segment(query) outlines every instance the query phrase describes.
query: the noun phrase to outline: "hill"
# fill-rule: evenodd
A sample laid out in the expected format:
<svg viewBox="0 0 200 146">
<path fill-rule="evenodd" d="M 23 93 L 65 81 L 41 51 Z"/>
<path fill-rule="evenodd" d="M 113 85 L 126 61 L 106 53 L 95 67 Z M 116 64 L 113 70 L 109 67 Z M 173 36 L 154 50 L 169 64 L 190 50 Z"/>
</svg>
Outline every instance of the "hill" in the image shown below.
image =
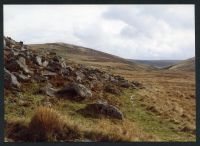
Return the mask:
<svg viewBox="0 0 200 146">
<path fill-rule="evenodd" d="M 151 66 L 139 63 L 133 62 L 117 56 L 106 53 L 89 48 L 79 46 L 63 43 L 48 43 L 44 44 L 30 44 L 31 47 L 35 49 L 34 50 L 38 51 L 41 53 L 52 52 L 56 53 L 60 56 L 75 63 L 85 64 L 86 65 L 98 67 L 102 67 L 104 69 L 116 67 L 119 69 L 121 68 L 127 70 L 145 70 L 154 69 Z"/>
<path fill-rule="evenodd" d="M 167 67 L 167 69 L 172 70 L 188 71 L 194 72 L 195 70 L 195 57 L 188 59 L 180 62 L 174 65 Z"/>
<path fill-rule="evenodd" d="M 177 63 L 181 61 L 182 60 L 139 60 L 127 59 L 130 61 L 140 63 L 145 64 L 158 68 L 163 68 L 169 66 L 170 66 Z"/>
<path fill-rule="evenodd" d="M 101 52 L 97 52 L 89 49 L 75 46 L 61 43 L 54 43 L 39 45 L 24 45 L 22 41 L 17 42 L 9 37 L 4 37 L 4 99 L 5 111 L 4 115 L 5 125 L 5 141 L 42 142 L 40 141 L 57 142 L 106 142 L 149 141 L 196 141 L 196 116 L 195 79 L 194 72 L 187 72 L 164 69 L 150 69 L 144 65 L 137 65 L 140 63 L 131 63 L 122 58 Z"/>
</svg>

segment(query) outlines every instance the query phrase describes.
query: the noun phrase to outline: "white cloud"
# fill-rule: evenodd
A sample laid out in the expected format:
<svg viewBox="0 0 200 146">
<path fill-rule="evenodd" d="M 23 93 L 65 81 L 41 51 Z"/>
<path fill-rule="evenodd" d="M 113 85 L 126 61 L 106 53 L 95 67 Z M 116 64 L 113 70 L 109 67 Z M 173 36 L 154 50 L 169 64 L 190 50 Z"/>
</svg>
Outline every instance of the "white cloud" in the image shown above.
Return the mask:
<svg viewBox="0 0 200 146">
<path fill-rule="evenodd" d="M 194 5 L 4 5 L 4 34 L 18 40 L 22 40 L 26 43 L 64 42 L 89 47 L 126 58 L 139 59 L 184 59 L 192 57 L 195 55 L 194 37 Z"/>
</svg>

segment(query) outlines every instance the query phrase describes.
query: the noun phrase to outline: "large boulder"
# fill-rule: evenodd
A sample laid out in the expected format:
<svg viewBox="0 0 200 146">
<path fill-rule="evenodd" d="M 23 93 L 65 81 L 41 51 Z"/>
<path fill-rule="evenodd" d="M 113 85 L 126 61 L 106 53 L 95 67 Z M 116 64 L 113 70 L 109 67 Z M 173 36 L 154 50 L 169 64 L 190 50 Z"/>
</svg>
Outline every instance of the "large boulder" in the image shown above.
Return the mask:
<svg viewBox="0 0 200 146">
<path fill-rule="evenodd" d="M 63 97 L 68 97 L 70 96 L 71 98 L 78 99 L 82 100 L 88 97 L 92 97 L 92 93 L 91 90 L 84 86 L 84 85 L 76 83 L 73 83 L 69 85 L 58 91 L 57 94 Z"/>
<path fill-rule="evenodd" d="M 113 118 L 120 119 L 121 121 L 124 117 L 122 112 L 116 107 L 107 103 L 108 102 L 102 101 L 97 101 L 96 103 L 88 104 L 85 109 L 82 110 L 82 113 L 87 115 L 96 116 L 94 117 L 98 116 L 96 117 L 103 115 L 103 116 L 107 116 Z"/>
<path fill-rule="evenodd" d="M 10 60 L 9 61 L 6 65 L 6 68 L 11 71 L 13 72 L 17 72 L 21 70 L 22 71 L 26 74 L 30 74 L 31 72 L 28 68 L 28 66 L 26 64 L 26 59 L 25 58 L 20 56 L 18 59 L 14 59 L 14 58 Z"/>
<path fill-rule="evenodd" d="M 15 76 L 6 69 L 4 67 L 4 87 L 6 88 L 10 88 L 14 87 L 15 88 L 19 88 L 20 86 L 20 84 Z"/>
</svg>

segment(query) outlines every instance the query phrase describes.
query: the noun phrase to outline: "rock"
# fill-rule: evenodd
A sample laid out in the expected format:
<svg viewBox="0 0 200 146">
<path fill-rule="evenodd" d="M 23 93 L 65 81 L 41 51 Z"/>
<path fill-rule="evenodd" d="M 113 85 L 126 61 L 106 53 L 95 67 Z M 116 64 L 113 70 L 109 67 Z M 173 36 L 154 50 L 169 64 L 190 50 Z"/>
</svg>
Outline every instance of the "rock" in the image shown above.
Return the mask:
<svg viewBox="0 0 200 146">
<path fill-rule="evenodd" d="M 44 67 L 48 67 L 46 66 L 50 63 L 46 60 L 45 59 L 42 63 L 43 68 Z"/>
<path fill-rule="evenodd" d="M 31 80 L 31 78 L 23 74 L 19 74 L 18 72 L 14 72 L 12 73 L 16 76 L 18 81 L 23 82 L 30 82 Z"/>
<path fill-rule="evenodd" d="M 118 75 L 114 77 L 116 80 L 121 81 L 125 81 L 124 77 L 122 77 Z"/>
<path fill-rule="evenodd" d="M 20 84 L 15 76 L 6 69 L 4 67 L 4 87 L 7 88 L 13 88 L 11 87 L 19 88 L 20 86 Z"/>
<path fill-rule="evenodd" d="M 45 71 L 42 72 L 42 76 L 50 76 L 54 77 L 58 74 L 57 73 L 45 70 Z"/>
<path fill-rule="evenodd" d="M 43 76 L 39 74 L 35 74 L 33 77 L 34 80 L 38 82 L 44 82 L 48 80 L 48 77 L 47 76 Z"/>
<path fill-rule="evenodd" d="M 110 75 L 106 73 L 105 72 L 102 76 L 107 82 L 110 78 Z"/>
<path fill-rule="evenodd" d="M 74 68 L 70 66 L 66 66 L 66 70 L 67 68 L 70 72 L 74 71 Z"/>
<path fill-rule="evenodd" d="M 40 94 L 42 94 L 52 97 L 54 97 L 57 91 L 57 90 L 51 87 L 53 86 L 49 83 L 48 82 L 46 86 L 41 88 L 39 91 Z"/>
<path fill-rule="evenodd" d="M 105 87 L 105 91 L 111 93 L 119 95 L 120 94 L 120 90 L 113 86 L 109 84 L 110 85 L 106 85 Z"/>
<path fill-rule="evenodd" d="M 124 88 L 129 88 L 131 86 L 129 82 L 128 81 L 124 81 L 119 85 Z"/>
<path fill-rule="evenodd" d="M 50 61 L 47 67 L 47 69 L 51 71 L 56 72 L 60 71 L 60 70 L 62 67 L 60 63 L 59 62 L 51 61 Z"/>
<path fill-rule="evenodd" d="M 26 62 L 25 58 L 24 58 L 20 56 L 16 61 L 16 59 L 12 59 L 6 64 L 6 68 L 9 70 L 13 72 L 17 72 L 21 70 L 26 74 L 30 74 L 31 73 L 26 64 Z"/>
<path fill-rule="evenodd" d="M 117 81 L 113 76 L 110 76 L 110 81 L 114 83 L 118 83 L 118 79 Z"/>
<path fill-rule="evenodd" d="M 76 81 L 80 83 L 83 82 L 81 81 L 85 79 L 85 75 L 80 71 L 76 71 L 76 73 L 75 73 L 77 77 L 76 76 Z"/>
<path fill-rule="evenodd" d="M 142 84 L 136 81 L 133 81 L 131 82 L 133 87 L 136 87 L 141 89 L 144 88 Z"/>
<path fill-rule="evenodd" d="M 35 63 L 38 65 L 42 66 L 42 60 L 40 56 L 36 56 L 35 59 Z"/>
<path fill-rule="evenodd" d="M 61 68 L 60 72 L 62 76 L 66 76 L 69 75 L 70 70 L 69 72 L 69 70 L 65 68 Z"/>
<path fill-rule="evenodd" d="M 26 101 L 22 100 L 18 100 L 18 104 L 21 106 L 28 107 L 30 106 L 30 103 Z"/>
<path fill-rule="evenodd" d="M 14 45 L 17 43 L 9 37 L 5 37 L 4 39 L 6 43 L 6 47 L 7 46 L 11 48 L 13 44 Z"/>
<path fill-rule="evenodd" d="M 40 66 L 47 67 L 47 66 L 49 62 L 46 60 L 45 59 L 45 58 L 39 56 L 35 56 L 34 55 L 33 60 L 36 64 Z"/>
<path fill-rule="evenodd" d="M 93 75 L 89 75 L 88 78 L 90 80 L 97 80 L 97 79 L 96 75 L 92 74 Z"/>
<path fill-rule="evenodd" d="M 122 120 L 124 117 L 122 112 L 116 107 L 107 103 L 108 102 L 98 101 L 97 102 L 92 104 L 88 104 L 84 110 L 84 112 L 85 110 L 87 114 L 92 114 L 92 115 L 96 114 L 99 115 L 103 115 L 118 119 Z"/>
<path fill-rule="evenodd" d="M 87 97 L 92 97 L 92 93 L 90 89 L 89 89 L 83 85 L 81 84 L 74 83 L 72 84 L 71 84 L 58 91 L 57 94 L 62 96 L 66 94 L 67 96 L 69 95 L 74 97 L 78 99 L 79 96 L 80 98 L 81 99 L 85 99 Z"/>
</svg>

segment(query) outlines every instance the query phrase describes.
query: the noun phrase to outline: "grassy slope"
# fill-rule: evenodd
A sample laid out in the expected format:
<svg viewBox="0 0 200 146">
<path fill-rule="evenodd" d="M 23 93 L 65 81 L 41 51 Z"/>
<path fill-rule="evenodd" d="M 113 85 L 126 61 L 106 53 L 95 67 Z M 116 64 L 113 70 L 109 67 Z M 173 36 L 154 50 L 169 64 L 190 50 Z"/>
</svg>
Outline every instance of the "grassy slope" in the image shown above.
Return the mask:
<svg viewBox="0 0 200 146">
<path fill-rule="evenodd" d="M 122 111 L 125 115 L 125 120 L 122 122 L 105 118 L 97 119 L 85 117 L 78 113 L 76 111 L 86 106 L 86 104 L 92 101 L 75 102 L 70 100 L 56 99 L 51 99 L 54 100 L 53 108 L 59 111 L 64 117 L 65 115 L 67 121 L 73 125 L 78 126 L 83 139 L 88 138 L 86 139 L 98 140 L 98 137 L 102 137 L 106 140 L 118 140 L 120 139 L 126 141 L 195 141 L 195 135 L 188 132 L 181 132 L 176 128 L 182 125 L 175 123 L 168 119 L 172 117 L 165 117 L 157 114 L 153 111 L 147 109 L 147 107 L 154 105 L 162 111 L 162 105 L 165 105 L 165 101 L 168 101 L 170 106 L 167 106 L 167 109 L 176 102 L 183 107 L 187 115 L 190 115 L 189 119 L 193 126 L 194 125 L 195 117 L 195 101 L 193 97 L 195 97 L 194 93 L 195 89 L 194 82 L 194 75 L 189 73 L 181 72 L 154 71 L 148 72 L 144 71 L 144 66 L 141 68 L 132 64 L 128 64 L 115 57 L 110 60 L 105 61 L 104 55 L 105 54 L 99 55 L 97 61 L 90 55 L 76 54 L 77 52 L 66 53 L 65 47 L 61 46 L 54 50 L 59 55 L 73 62 L 101 68 L 111 73 L 123 76 L 129 80 L 136 80 L 144 84 L 148 88 L 143 90 L 124 90 L 121 96 L 115 96 L 111 94 L 104 94 L 105 99 L 109 99 L 109 101 L 113 101 Z M 5 96 L 5 102 L 7 102 L 5 109 L 5 119 L 8 121 L 12 121 L 16 119 L 24 119 L 26 124 L 28 123 L 36 108 L 42 104 L 42 100 L 45 96 L 34 94 L 41 85 L 33 84 L 27 87 L 26 92 L 15 95 L 10 93 Z M 18 103 L 19 99 L 30 102 L 28 106 L 22 106 Z M 39 45 L 37 50 L 41 51 L 40 47 L 49 47 L 49 43 L 48 45 Z M 134 94 L 134 99 L 131 103 L 130 97 Z M 152 102 L 156 96 L 156 104 Z M 172 115 L 179 118 L 174 112 Z M 82 53 L 86 51 L 83 47 L 82 49 Z M 170 116 L 171 112 L 166 111 Z M 48 49 L 52 51 L 52 48 Z"/>
<path fill-rule="evenodd" d="M 77 126 L 83 134 L 83 139 L 85 138 L 94 140 L 98 139 L 99 135 L 104 135 L 104 139 L 108 139 L 113 140 L 122 139 L 126 141 L 194 141 L 195 137 L 189 134 L 183 132 L 179 133 L 170 128 L 174 126 L 170 121 L 165 121 L 154 114 L 150 112 L 148 112 L 142 104 L 141 97 L 137 94 L 138 90 L 129 90 L 124 91 L 122 95 L 118 97 L 116 97 L 110 94 L 108 98 L 116 98 L 121 99 L 117 101 L 119 101 L 120 107 L 125 116 L 125 120 L 121 122 L 121 121 L 103 118 L 98 119 L 85 117 L 75 111 L 84 108 L 89 101 L 84 101 L 80 103 L 69 100 L 59 99 L 55 99 L 55 103 L 52 108 L 57 110 L 64 116 L 65 116 L 67 121 L 72 124 Z M 21 118 L 25 120 L 27 124 L 28 123 L 36 108 L 40 105 L 42 100 L 45 97 L 41 95 L 34 95 L 35 91 L 40 87 L 36 84 L 32 84 L 30 89 L 29 89 L 24 93 L 17 94 L 15 97 L 10 93 L 5 97 L 5 101 L 12 100 L 16 98 L 19 98 L 25 101 L 29 101 L 30 105 L 26 107 L 20 106 L 18 102 L 14 103 L 6 104 L 5 109 L 5 117 L 6 121 L 12 121 Z M 130 97 L 134 94 L 134 100 L 132 104 Z"/>
<path fill-rule="evenodd" d="M 135 63 L 119 57 L 106 53 L 98 51 L 88 48 L 72 45 L 61 43 L 49 43 L 45 44 L 37 44 L 29 45 L 33 47 L 33 49 L 41 53 L 46 52 L 44 51 L 50 52 L 48 51 L 56 52 L 56 53 L 64 58 L 76 63 L 84 64 L 92 66 L 99 67 L 99 66 L 108 68 L 117 67 L 115 66 L 120 67 L 125 69 L 134 70 L 145 70 L 154 69 L 151 66 L 138 63 Z"/>
</svg>

